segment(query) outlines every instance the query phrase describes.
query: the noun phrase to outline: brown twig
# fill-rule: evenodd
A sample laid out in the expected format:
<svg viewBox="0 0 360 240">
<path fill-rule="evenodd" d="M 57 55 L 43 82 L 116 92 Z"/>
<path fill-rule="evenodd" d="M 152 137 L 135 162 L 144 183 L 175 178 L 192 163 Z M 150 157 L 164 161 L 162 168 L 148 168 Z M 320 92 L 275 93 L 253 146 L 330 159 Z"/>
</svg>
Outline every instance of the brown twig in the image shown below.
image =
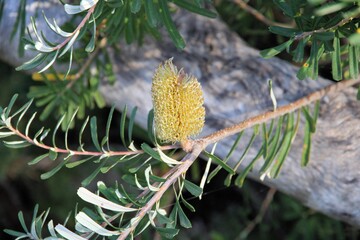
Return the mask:
<svg viewBox="0 0 360 240">
<path fill-rule="evenodd" d="M 250 222 L 240 234 L 238 238 L 236 239 L 246 239 L 256 226 L 257 224 L 261 223 L 262 220 L 267 211 L 267 210 L 270 205 L 277 190 L 274 188 L 270 188 L 262 204 L 259 212 L 255 218 Z"/>
<path fill-rule="evenodd" d="M 275 111 L 264 113 L 248 119 L 231 127 L 224 129 L 192 142 L 193 149 L 182 159 L 183 163 L 171 169 L 172 174 L 170 174 L 166 181 L 161 186 L 159 191 L 157 191 L 147 204 L 135 215 L 136 221 L 132 222 L 132 225 L 127 227 L 118 238 L 118 240 L 124 240 L 134 231 L 140 221 L 152 208 L 161 198 L 168 188 L 170 188 L 174 182 L 179 178 L 177 177 L 184 175 L 192 164 L 204 149 L 209 145 L 219 141 L 227 137 L 240 132 L 243 130 L 268 121 L 294 111 L 300 108 L 320 99 L 328 94 L 333 93 L 354 85 L 360 83 L 360 79 L 354 80 L 344 80 L 338 83 L 330 85 L 324 88 L 314 92 L 294 102 L 279 108 Z M 266 210 L 266 204 L 263 208 Z"/>
<path fill-rule="evenodd" d="M 268 26 L 276 26 L 287 27 L 289 28 L 290 26 L 286 24 L 275 22 L 267 18 L 260 12 L 256 9 L 248 5 L 245 1 L 241 0 L 234 0 L 234 4 L 235 3 L 245 11 L 252 15 L 257 19 L 263 23 Z"/>
</svg>

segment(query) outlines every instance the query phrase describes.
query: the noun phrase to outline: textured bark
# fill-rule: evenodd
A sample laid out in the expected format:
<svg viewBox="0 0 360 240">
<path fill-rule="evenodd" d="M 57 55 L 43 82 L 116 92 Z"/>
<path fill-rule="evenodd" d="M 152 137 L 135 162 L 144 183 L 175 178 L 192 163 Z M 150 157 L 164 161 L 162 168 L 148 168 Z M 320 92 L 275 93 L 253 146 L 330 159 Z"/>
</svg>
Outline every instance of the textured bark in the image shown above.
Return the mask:
<svg viewBox="0 0 360 240">
<path fill-rule="evenodd" d="M 174 56 L 175 65 L 184 68 L 186 72 L 194 74 L 201 81 L 205 96 L 206 114 L 206 125 L 202 135 L 208 134 L 270 109 L 272 105 L 268 93 L 267 80 L 271 77 L 279 106 L 286 104 L 331 83 L 325 79 L 300 81 L 295 78 L 297 68 L 288 63 L 276 58 L 265 60 L 260 57 L 258 51 L 249 47 L 240 37 L 235 34 L 219 19 L 212 20 L 180 11 L 175 17 L 178 26 L 187 43 L 184 51 L 178 51 L 166 37 L 160 42 L 148 38 L 142 47 L 120 43 L 121 53 L 112 56 L 118 79 L 114 86 L 107 85 L 106 80 L 101 87 L 101 91 L 109 104 L 115 103 L 119 110 L 126 104 L 130 107 L 139 106 L 137 122 L 145 128 L 148 111 L 152 108 L 150 91 L 152 74 L 160 62 Z M 336 94 L 330 95 L 323 99 L 316 133 L 313 138 L 311 161 L 307 167 L 301 167 L 300 162 L 302 147 L 302 128 L 296 138 L 291 151 L 278 178 L 264 180 L 264 184 L 274 187 L 298 199 L 304 204 L 335 218 L 343 220 L 354 225 L 360 226 L 360 211 L 358 207 L 360 203 L 360 151 L 357 147 L 360 139 L 360 103 L 356 101 L 356 91 L 352 87 Z M 12 64 L 18 64 L 23 61 L 15 56 L 16 43 L 10 44 L 3 38 L 0 42 L 0 53 L 2 59 Z M 9 7 L 0 29 L 2 36 L 7 36 L 13 17 L 11 10 L 15 11 L 16 7 Z M 218 144 L 216 154 L 224 158 L 233 142 L 228 138 Z M 240 156 L 244 147 L 248 143 L 244 139 L 231 160 L 233 164 Z M 243 166 L 257 153 L 261 143 L 257 142 L 251 150 Z M 250 175 L 252 179 L 259 180 L 257 165 Z M 61 10 L 50 10 L 49 14 L 61 15 Z M 246 132 L 247 140 L 253 131 L 249 130 Z"/>
</svg>

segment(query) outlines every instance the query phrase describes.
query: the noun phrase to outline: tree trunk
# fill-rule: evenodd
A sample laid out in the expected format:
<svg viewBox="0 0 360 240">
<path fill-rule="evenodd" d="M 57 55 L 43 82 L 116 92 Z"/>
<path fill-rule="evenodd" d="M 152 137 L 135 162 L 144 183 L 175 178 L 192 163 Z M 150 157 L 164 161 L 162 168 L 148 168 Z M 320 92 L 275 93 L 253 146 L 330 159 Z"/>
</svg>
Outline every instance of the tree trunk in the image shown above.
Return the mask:
<svg viewBox="0 0 360 240">
<path fill-rule="evenodd" d="M 186 72 L 194 74 L 200 81 L 204 91 L 206 111 L 206 122 L 202 135 L 206 135 L 272 108 L 267 85 L 268 79 L 272 79 L 276 97 L 279 105 L 285 105 L 331 83 L 330 81 L 320 78 L 316 81 L 296 79 L 297 68 L 288 63 L 276 58 L 266 60 L 261 58 L 258 51 L 248 46 L 239 36 L 234 33 L 219 19 L 212 20 L 182 11 L 179 11 L 174 17 L 180 31 L 187 43 L 185 50 L 181 51 L 177 50 L 166 36 L 160 42 L 146 37 L 143 47 L 119 43 L 121 50 L 119 54 L 111 52 L 117 77 L 115 85 L 109 85 L 104 81 L 100 90 L 109 104 L 115 103 L 120 111 L 126 103 L 130 107 L 138 106 L 138 124 L 145 128 L 148 111 L 152 108 L 150 91 L 152 75 L 159 63 L 174 56 L 174 63 L 179 67 L 183 67 Z M 357 146 L 360 139 L 360 104 L 356 99 L 356 89 L 349 88 L 336 94 L 329 95 L 322 100 L 316 132 L 312 140 L 311 160 L 307 167 L 301 167 L 300 163 L 303 140 L 301 128 L 278 178 L 263 180 L 264 184 L 274 187 L 300 200 L 303 204 L 335 218 L 343 220 L 353 225 L 360 226 L 360 212 L 357 208 L 360 204 L 360 151 Z M 16 56 L 17 42 L 9 43 L 7 37 L 0 41 L 0 57 L 15 66 L 24 61 Z M 0 30 L 2 36 L 8 36 L 14 21 L 17 0 L 13 4 L 5 4 L 5 15 Z M 219 157 L 225 157 L 235 137 L 219 142 L 216 152 Z M 239 171 L 256 155 L 261 143 L 256 142 Z M 63 17 L 62 8 L 58 6 L 46 11 L 49 17 Z M 243 140 L 231 159 L 232 163 L 238 160 L 247 142 Z M 252 179 L 259 180 L 259 163 L 249 175 Z M 252 129 L 245 131 L 247 139 L 252 135 Z M 48 29 L 43 23 L 39 28 L 47 33 Z M 28 1 L 30 6 L 33 1 Z"/>
</svg>

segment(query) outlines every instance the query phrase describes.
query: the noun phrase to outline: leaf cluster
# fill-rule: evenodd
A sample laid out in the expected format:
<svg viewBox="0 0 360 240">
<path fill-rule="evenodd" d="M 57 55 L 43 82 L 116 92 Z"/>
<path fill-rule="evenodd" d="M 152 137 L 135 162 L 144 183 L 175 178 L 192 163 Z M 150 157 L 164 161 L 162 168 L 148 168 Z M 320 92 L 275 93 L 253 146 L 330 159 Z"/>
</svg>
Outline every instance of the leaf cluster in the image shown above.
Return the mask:
<svg viewBox="0 0 360 240">
<path fill-rule="evenodd" d="M 293 56 L 293 61 L 301 63 L 302 65 L 298 72 L 297 76 L 300 80 L 308 77 L 316 79 L 319 73 L 319 66 L 322 60 L 330 59 L 332 66 L 332 75 L 333 79 L 338 81 L 350 77 L 356 79 L 359 74 L 359 50 L 357 32 L 359 22 L 357 16 L 360 10 L 359 4 L 347 1 L 333 1 L 329 3 L 328 1 L 294 0 L 286 1 L 274 0 L 274 2 L 283 12 L 288 17 L 294 21 L 295 27 L 288 27 L 272 26 L 268 29 L 273 33 L 288 38 L 287 41 L 275 47 L 261 51 L 263 57 L 268 58 L 272 57 L 285 50 Z M 306 58 L 306 49 L 310 47 L 310 55 Z"/>
</svg>

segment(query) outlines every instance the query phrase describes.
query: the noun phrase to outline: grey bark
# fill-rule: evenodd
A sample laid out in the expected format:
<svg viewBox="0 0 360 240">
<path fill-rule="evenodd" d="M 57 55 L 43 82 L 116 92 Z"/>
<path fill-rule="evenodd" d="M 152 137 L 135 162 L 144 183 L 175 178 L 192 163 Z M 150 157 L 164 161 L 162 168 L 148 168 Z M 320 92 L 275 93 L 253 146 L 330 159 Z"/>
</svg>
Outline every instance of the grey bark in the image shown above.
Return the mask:
<svg viewBox="0 0 360 240">
<path fill-rule="evenodd" d="M 146 127 L 147 112 L 152 108 L 150 91 L 152 74 L 160 62 L 173 56 L 175 65 L 184 68 L 186 72 L 194 74 L 200 81 L 204 90 L 206 111 L 206 124 L 202 136 L 223 128 L 270 109 L 272 105 L 268 93 L 267 80 L 272 78 L 275 92 L 279 105 L 285 105 L 331 83 L 327 80 L 320 78 L 316 81 L 310 80 L 299 81 L 296 77 L 297 68 L 288 63 L 276 58 L 265 60 L 260 57 L 258 51 L 248 46 L 239 36 L 234 33 L 219 19 L 213 20 L 180 11 L 175 17 L 176 22 L 187 43 L 184 51 L 178 51 L 167 37 L 160 42 L 147 38 L 142 47 L 120 43 L 121 53 L 112 56 L 117 77 L 115 85 L 108 85 L 105 80 L 100 89 L 109 105 L 114 103 L 119 110 L 126 104 L 130 107 L 138 106 L 138 125 Z M 358 143 L 360 139 L 360 104 L 356 99 L 356 89 L 350 88 L 323 98 L 316 133 L 313 138 L 313 145 L 310 164 L 306 167 L 300 167 L 302 144 L 302 128 L 296 138 L 291 151 L 278 178 L 263 180 L 264 184 L 274 187 L 300 200 L 303 204 L 335 218 L 343 220 L 356 226 L 360 226 L 360 164 Z M 16 66 L 24 60 L 16 56 L 16 43 L 9 43 L 7 38 L 1 37 L 0 46 L 0 54 L 2 59 Z M 0 27 L 1 36 L 8 36 L 14 19 L 15 2 L 5 9 L 5 19 Z M 232 143 L 234 137 L 219 142 L 216 154 L 224 158 Z M 257 152 L 261 143 L 257 142 L 251 150 L 240 171 Z M 48 10 L 49 16 L 63 17 L 62 8 L 53 7 Z M 231 160 L 233 164 L 238 160 L 247 141 L 243 141 Z M 258 169 L 260 162 L 250 174 L 251 178 L 259 181 Z M 245 132 L 248 139 L 252 132 L 249 130 Z M 40 28 L 46 31 L 46 26 Z"/>
</svg>

